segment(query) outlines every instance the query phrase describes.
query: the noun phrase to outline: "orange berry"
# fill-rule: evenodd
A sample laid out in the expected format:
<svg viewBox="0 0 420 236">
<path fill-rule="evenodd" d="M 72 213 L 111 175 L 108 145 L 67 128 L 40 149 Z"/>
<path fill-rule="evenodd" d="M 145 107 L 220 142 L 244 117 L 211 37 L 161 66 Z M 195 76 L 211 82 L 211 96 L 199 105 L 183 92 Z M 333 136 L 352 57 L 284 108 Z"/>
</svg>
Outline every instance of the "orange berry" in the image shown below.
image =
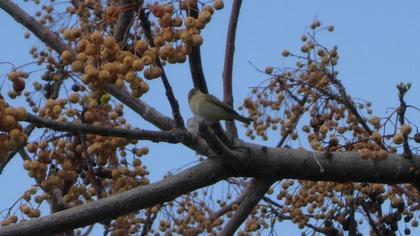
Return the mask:
<svg viewBox="0 0 420 236">
<path fill-rule="evenodd" d="M 136 43 L 135 48 L 138 52 L 143 53 L 147 50 L 149 46 L 147 42 L 144 40 L 138 40 Z"/>
<path fill-rule="evenodd" d="M 400 129 L 400 130 L 403 135 L 407 135 L 411 133 L 412 129 L 410 125 L 406 124 L 405 124 L 401 126 Z"/>
<path fill-rule="evenodd" d="M 194 25 L 195 19 L 192 17 L 191 16 L 187 17 L 184 21 L 184 25 L 185 23 L 186 28 L 192 28 Z"/>
<path fill-rule="evenodd" d="M 71 63 L 73 59 L 73 54 L 68 50 L 66 50 L 62 52 L 61 55 L 62 59 L 64 64 L 69 64 Z"/>
<path fill-rule="evenodd" d="M 16 111 L 16 116 L 15 116 L 18 121 L 21 121 L 26 119 L 27 115 L 26 109 L 22 107 L 17 107 L 15 111 Z"/>
<path fill-rule="evenodd" d="M 404 142 L 404 138 L 402 134 L 395 134 L 393 137 L 393 142 L 398 145 L 399 144 L 403 143 Z"/>
<path fill-rule="evenodd" d="M 96 44 L 98 44 L 102 43 L 103 39 L 101 32 L 97 31 L 93 32 L 90 36 L 90 41 Z"/>
<path fill-rule="evenodd" d="M 221 0 L 215 0 L 213 4 L 213 6 L 216 10 L 220 10 L 224 8 L 224 2 Z"/>
<path fill-rule="evenodd" d="M 265 73 L 269 74 L 273 73 L 273 67 L 266 67 L 265 69 Z"/>
<path fill-rule="evenodd" d="M 37 149 L 37 145 L 34 143 L 30 143 L 28 144 L 27 144 L 26 148 L 28 152 L 33 153 L 35 153 Z"/>
<path fill-rule="evenodd" d="M 375 142 L 380 142 L 382 138 L 382 137 L 379 133 L 375 131 L 376 132 L 372 132 L 371 137 Z"/>
<path fill-rule="evenodd" d="M 0 128 L 5 130 L 8 131 L 16 127 L 17 123 L 15 117 L 14 117 L 10 115 L 5 115 L 2 119 L 0 124 Z"/>
</svg>

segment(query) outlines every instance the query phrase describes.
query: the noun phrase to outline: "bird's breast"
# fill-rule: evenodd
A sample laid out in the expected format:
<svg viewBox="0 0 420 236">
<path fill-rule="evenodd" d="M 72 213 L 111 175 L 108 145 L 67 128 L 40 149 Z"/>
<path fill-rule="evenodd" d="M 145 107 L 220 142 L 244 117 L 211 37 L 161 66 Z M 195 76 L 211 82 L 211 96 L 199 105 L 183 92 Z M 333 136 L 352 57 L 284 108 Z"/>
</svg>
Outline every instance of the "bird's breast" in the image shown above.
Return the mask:
<svg viewBox="0 0 420 236">
<path fill-rule="evenodd" d="M 210 122 L 214 122 L 220 120 L 222 120 L 228 118 L 225 110 L 222 108 L 213 103 L 207 101 L 204 97 L 205 96 L 198 96 L 190 100 L 190 107 L 193 113 L 193 114 L 197 115 Z"/>
</svg>

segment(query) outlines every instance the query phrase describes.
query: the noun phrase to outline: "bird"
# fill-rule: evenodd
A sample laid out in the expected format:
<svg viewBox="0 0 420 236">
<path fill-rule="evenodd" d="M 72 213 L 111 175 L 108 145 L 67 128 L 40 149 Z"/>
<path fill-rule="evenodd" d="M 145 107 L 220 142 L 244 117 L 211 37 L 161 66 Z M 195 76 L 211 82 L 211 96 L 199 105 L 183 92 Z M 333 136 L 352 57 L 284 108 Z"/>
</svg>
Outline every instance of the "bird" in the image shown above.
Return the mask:
<svg viewBox="0 0 420 236">
<path fill-rule="evenodd" d="M 225 103 L 221 101 L 216 97 L 212 95 L 204 93 L 197 88 L 192 88 L 188 94 L 188 99 L 189 105 L 193 114 L 202 117 L 206 122 L 213 123 L 222 120 L 237 120 L 247 124 L 250 124 L 253 120 L 250 118 L 245 117 L 239 114 Z"/>
</svg>

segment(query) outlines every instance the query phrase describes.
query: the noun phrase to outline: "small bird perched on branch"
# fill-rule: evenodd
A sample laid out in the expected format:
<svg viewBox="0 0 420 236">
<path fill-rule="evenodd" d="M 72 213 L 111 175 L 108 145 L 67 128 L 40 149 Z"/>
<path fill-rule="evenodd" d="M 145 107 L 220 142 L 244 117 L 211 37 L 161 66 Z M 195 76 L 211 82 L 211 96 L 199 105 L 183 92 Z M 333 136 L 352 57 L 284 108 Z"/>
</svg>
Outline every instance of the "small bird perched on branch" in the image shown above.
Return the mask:
<svg viewBox="0 0 420 236">
<path fill-rule="evenodd" d="M 235 111 L 225 103 L 221 101 L 216 97 L 212 95 L 203 93 L 197 88 L 193 88 L 188 95 L 188 100 L 192 113 L 201 117 L 208 122 L 212 123 L 216 122 L 220 120 L 237 120 L 249 124 L 253 119 L 242 116 Z"/>
</svg>

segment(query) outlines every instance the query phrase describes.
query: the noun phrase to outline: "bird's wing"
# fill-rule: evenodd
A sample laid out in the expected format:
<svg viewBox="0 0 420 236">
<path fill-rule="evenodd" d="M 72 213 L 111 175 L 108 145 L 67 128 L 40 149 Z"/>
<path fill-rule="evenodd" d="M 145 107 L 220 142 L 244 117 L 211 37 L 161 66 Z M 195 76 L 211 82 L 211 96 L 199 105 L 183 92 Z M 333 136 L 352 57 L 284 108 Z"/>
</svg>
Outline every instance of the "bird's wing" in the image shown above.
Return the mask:
<svg viewBox="0 0 420 236">
<path fill-rule="evenodd" d="M 207 102 L 212 102 L 217 105 L 219 106 L 228 112 L 235 114 L 237 114 L 237 112 L 230 107 L 225 103 L 221 101 L 216 97 L 212 95 L 208 94 L 206 95 L 209 95 L 204 98 L 207 100 L 209 101 Z"/>
</svg>

